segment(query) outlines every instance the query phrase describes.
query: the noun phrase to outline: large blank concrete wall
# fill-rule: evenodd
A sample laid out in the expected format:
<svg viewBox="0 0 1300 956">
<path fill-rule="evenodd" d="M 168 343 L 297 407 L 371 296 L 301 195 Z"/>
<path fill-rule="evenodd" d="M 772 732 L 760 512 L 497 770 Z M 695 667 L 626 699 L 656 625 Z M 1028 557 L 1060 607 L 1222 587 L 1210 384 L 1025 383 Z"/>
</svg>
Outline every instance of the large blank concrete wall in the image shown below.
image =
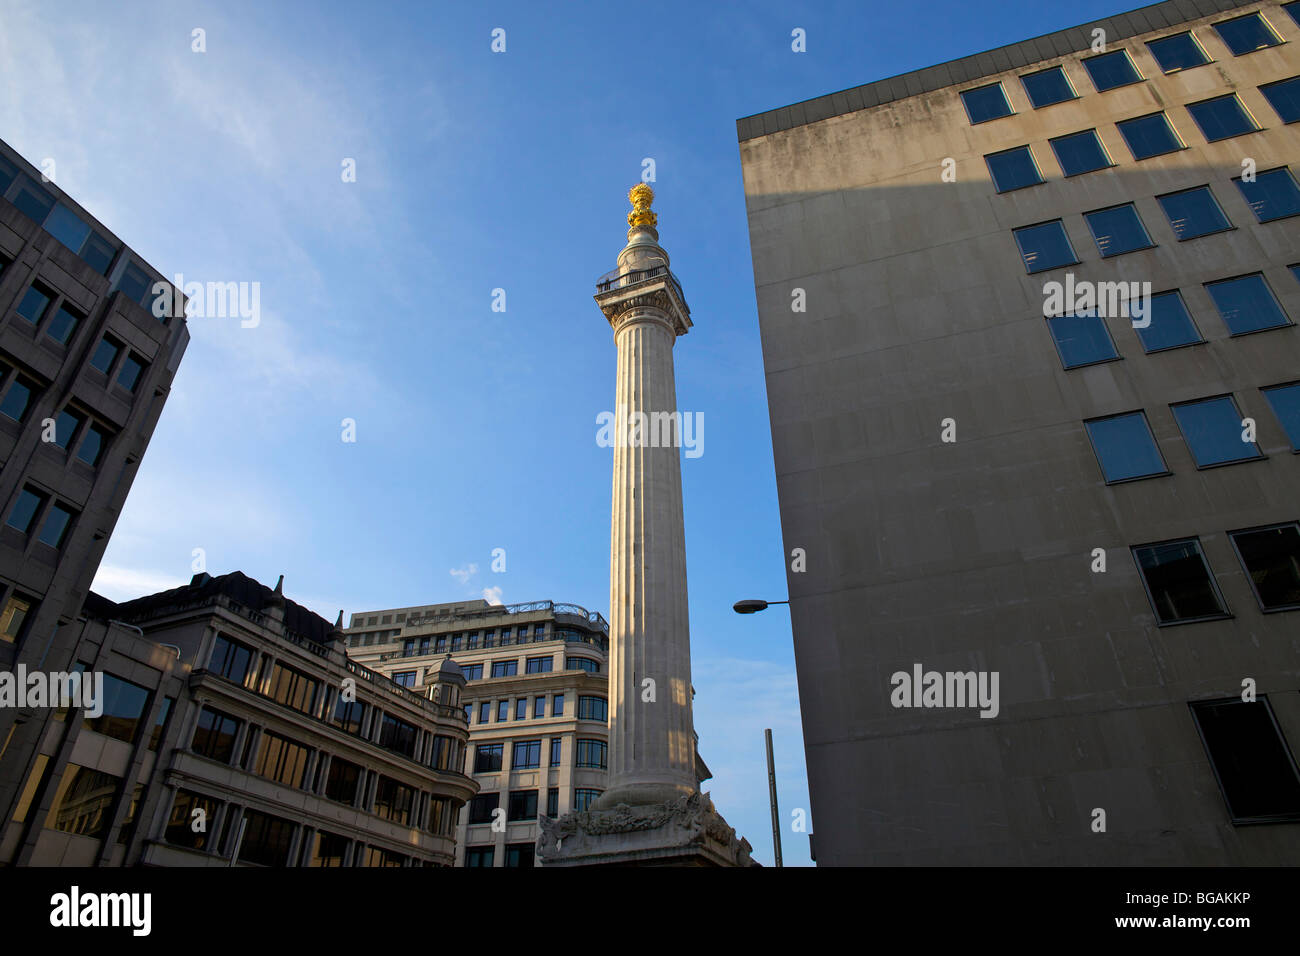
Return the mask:
<svg viewBox="0 0 1300 956">
<path fill-rule="evenodd" d="M 1300 463 L 1258 388 L 1300 378 L 1300 329 L 1292 327 L 1230 339 L 1202 283 L 1261 270 L 1291 317 L 1300 320 L 1300 286 L 1285 266 L 1300 259 L 1300 220 L 1258 224 L 1232 181 L 1247 155 L 1262 169 L 1300 162 L 1300 128 L 1283 126 L 1256 87 L 1300 72 L 1300 28 L 1274 3 L 1260 7 L 1288 44 L 1235 58 L 1208 26 L 1228 13 L 1188 23 L 1216 63 L 1165 77 L 1141 41 L 1173 29 L 1111 45 L 1129 51 L 1145 82 L 1098 94 L 1076 54 L 1059 58 L 1080 99 L 1034 111 L 1014 70 L 960 88 L 1001 80 L 1017 115 L 972 127 L 954 87 L 743 141 L 741 149 L 786 554 L 805 548 L 808 570 L 788 573 L 818 862 L 824 864 L 1293 863 L 1300 858 L 1300 825 L 1233 826 L 1189 711 L 1188 701 L 1240 695 L 1242 678 L 1254 677 L 1293 747 L 1300 747 L 1300 613 L 1261 614 L 1226 531 L 1300 518 Z M 1089 280 L 1150 280 L 1156 292 L 1179 288 L 1207 344 L 1146 356 L 1128 319 L 1107 322 L 1122 361 L 1063 371 L 1043 317 L 1043 283 L 1067 272 Z M 1233 619 L 1158 628 L 1129 550 L 1130 545 L 1199 535 Z M 1229 392 L 1256 421 L 1264 460 L 1198 471 L 1168 405 Z M 1106 486 L 1082 424 L 1085 419 L 1144 408 L 1172 476 Z M 984 720 L 973 710 L 893 709 L 889 675 L 918 663 L 937 671 L 999 671 L 1002 712 Z M 1208 183 L 1236 231 L 1179 243 L 1154 196 Z M 1156 248 L 1102 261 L 1081 212 L 1134 200 Z M 1011 230 L 1060 216 L 1082 264 L 1027 276 Z M 1208 145 L 1183 105 L 1235 90 L 1266 131 Z M 1131 158 L 1114 121 L 1165 109 L 1188 149 L 1138 163 Z M 1065 180 L 1047 139 L 1096 127 L 1117 167 Z M 998 196 L 989 180 L 984 154 L 1030 144 L 1048 184 Z M 1107 573 L 1090 572 L 1092 549 L 1106 549 Z M 939 440 L 944 418 L 956 419 L 956 443 Z M 1091 831 L 1093 808 L 1107 811 L 1107 832 Z M 943 159 L 955 160 L 956 182 L 941 181 Z M 791 310 L 795 289 L 805 290 L 807 312 Z"/>
</svg>

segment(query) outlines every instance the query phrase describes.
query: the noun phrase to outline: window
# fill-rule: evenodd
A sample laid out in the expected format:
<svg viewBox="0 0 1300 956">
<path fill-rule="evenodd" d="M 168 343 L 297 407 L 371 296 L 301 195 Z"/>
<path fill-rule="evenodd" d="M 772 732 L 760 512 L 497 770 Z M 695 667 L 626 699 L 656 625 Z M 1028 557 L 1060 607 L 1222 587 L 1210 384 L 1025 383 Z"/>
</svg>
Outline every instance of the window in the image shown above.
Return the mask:
<svg viewBox="0 0 1300 956">
<path fill-rule="evenodd" d="M 506 722 L 509 718 L 509 700 L 503 700 L 498 702 L 497 709 L 497 722 Z"/>
<path fill-rule="evenodd" d="M 579 696 L 577 717 L 581 719 L 592 720 L 604 722 L 608 720 L 607 702 L 604 698 L 591 696 Z"/>
<path fill-rule="evenodd" d="M 53 319 L 46 328 L 46 334 L 61 345 L 66 345 L 80 322 L 82 317 L 65 306 L 61 306 Z"/>
<path fill-rule="evenodd" d="M 1300 452 L 1300 382 L 1261 389 L 1279 422 L 1286 433 L 1294 451 Z"/>
<path fill-rule="evenodd" d="M 553 696 L 552 705 L 552 717 L 564 716 L 565 695 L 557 694 Z"/>
<path fill-rule="evenodd" d="M 8 389 L 0 403 L 0 412 L 16 422 L 22 422 L 30 405 L 31 399 L 36 386 L 22 377 L 15 377 L 11 382 Z"/>
<path fill-rule="evenodd" d="M 1259 222 L 1264 223 L 1300 214 L 1300 190 L 1289 168 L 1289 166 L 1257 173 L 1254 182 L 1244 182 L 1240 177 L 1233 180 Z"/>
<path fill-rule="evenodd" d="M 1149 248 L 1153 245 L 1133 204 L 1129 204 L 1086 213 L 1084 217 L 1088 224 L 1101 256 L 1105 258 Z"/>
<path fill-rule="evenodd" d="M 1282 9 L 1286 10 L 1296 24 L 1300 26 L 1300 2 L 1290 2 L 1282 5 Z"/>
<path fill-rule="evenodd" d="M 1178 240 L 1182 241 L 1227 230 L 1232 227 L 1207 185 L 1156 197 L 1171 225 Z"/>
<path fill-rule="evenodd" d="M 0 158 L 0 198 L 7 191 L 17 174 L 16 170 L 12 165 L 2 158 Z"/>
<path fill-rule="evenodd" d="M 27 177 L 23 177 L 19 190 L 12 202 L 23 213 L 38 224 L 43 224 L 55 203 L 53 197 Z"/>
<path fill-rule="evenodd" d="M 1187 108 L 1208 142 L 1214 142 L 1255 131 L 1259 128 L 1234 93 L 1229 94 L 1196 103 L 1188 104 Z"/>
<path fill-rule="evenodd" d="M 33 325 L 39 325 L 54 295 L 34 285 L 27 290 L 16 309 L 16 313 Z"/>
<path fill-rule="evenodd" d="M 1190 708 L 1233 823 L 1254 823 L 1296 819 L 1300 814 L 1300 774 L 1266 696 L 1247 703 L 1237 698 L 1191 703 Z"/>
<path fill-rule="evenodd" d="M 541 743 L 540 739 L 522 741 L 513 741 L 511 770 L 526 769 L 535 769 L 540 767 L 540 751 Z"/>
<path fill-rule="evenodd" d="M 324 831 L 317 831 L 314 838 L 307 863 L 307 867 L 342 867 L 349 840 L 345 837 Z"/>
<path fill-rule="evenodd" d="M 268 696 L 280 703 L 305 713 L 310 713 L 315 705 L 317 682 L 303 674 L 278 662 L 274 665 Z"/>
<path fill-rule="evenodd" d="M 506 844 L 505 868 L 532 868 L 535 864 L 535 845 L 531 843 Z"/>
<path fill-rule="evenodd" d="M 528 703 L 527 698 L 517 698 L 515 705 L 515 720 L 522 720 L 527 719 Z"/>
<path fill-rule="evenodd" d="M 76 455 L 77 459 L 92 467 L 96 466 L 108 442 L 108 433 L 98 425 L 91 425 L 87 430 L 78 448 Z"/>
<path fill-rule="evenodd" d="M 1198 466 L 1202 468 L 1214 465 L 1253 459 L 1263 457 L 1254 441 L 1243 441 L 1244 428 L 1241 415 L 1231 395 L 1172 405 L 1171 409 Z"/>
<path fill-rule="evenodd" d="M 1104 321 L 1095 311 L 1087 314 L 1047 317 L 1047 323 L 1065 370 L 1117 359 L 1119 356 Z"/>
<path fill-rule="evenodd" d="M 1232 335 L 1236 335 L 1288 325 L 1289 320 L 1274 296 L 1263 276 L 1258 273 L 1251 275 L 1207 283 L 1205 287 L 1213 300 L 1222 319 Z"/>
<path fill-rule="evenodd" d="M 482 679 L 483 671 L 483 666 L 481 662 L 474 664 L 468 664 L 462 665 L 462 671 L 467 681 L 477 680 Z"/>
<path fill-rule="evenodd" d="M 1077 95 L 1060 65 L 1020 77 L 1022 84 L 1034 109 L 1077 98 Z"/>
<path fill-rule="evenodd" d="M 33 600 L 16 594 L 11 594 L 4 605 L 3 610 L 0 614 L 0 640 L 15 644 L 22 633 L 23 625 L 32 607 Z"/>
<path fill-rule="evenodd" d="M 509 795 L 507 818 L 509 822 L 530 821 L 536 819 L 537 815 L 538 792 L 534 789 L 524 791 L 511 791 Z"/>
<path fill-rule="evenodd" d="M 62 449 L 67 449 L 78 429 L 85 421 L 84 417 L 66 408 L 61 411 L 56 419 L 53 444 Z"/>
<path fill-rule="evenodd" d="M 1015 229 L 1014 234 L 1027 270 L 1031 274 L 1078 263 L 1060 219 L 1051 222 Z"/>
<path fill-rule="evenodd" d="M 553 767 L 557 767 L 561 765 L 562 761 L 562 737 L 551 737 L 550 742 L 549 762 L 548 766 Z"/>
<path fill-rule="evenodd" d="M 453 834 L 455 827 L 455 813 L 459 810 L 453 811 L 451 798 L 431 797 L 429 804 L 429 810 L 427 828 L 430 833 L 449 836 Z"/>
<path fill-rule="evenodd" d="M 585 811 L 598 799 L 602 791 L 594 789 L 579 788 L 575 788 L 574 795 L 574 809 L 578 811 Z"/>
<path fill-rule="evenodd" d="M 548 673 L 552 671 L 553 659 L 550 655 L 545 657 L 531 657 L 526 659 L 526 673 L 530 674 L 539 673 Z"/>
<path fill-rule="evenodd" d="M 591 673 L 599 673 L 600 669 L 600 663 L 594 660 L 584 658 L 566 657 L 566 670 L 582 670 Z"/>
<path fill-rule="evenodd" d="M 549 788 L 547 792 L 546 816 L 553 819 L 558 816 L 558 805 L 559 792 L 558 788 Z"/>
<path fill-rule="evenodd" d="M 1094 129 L 1049 140 L 1063 173 L 1068 177 L 1112 166 L 1109 156 Z"/>
<path fill-rule="evenodd" d="M 362 767 L 337 757 L 332 757 L 326 778 L 324 796 L 331 800 L 351 806 L 356 804 L 358 787 L 361 777 Z"/>
<path fill-rule="evenodd" d="M 286 865 L 295 825 L 288 820 L 246 809 L 243 816 L 246 823 L 242 842 L 238 852 L 238 862 L 247 862 L 269 867 L 280 867 Z"/>
<path fill-rule="evenodd" d="M 984 156 L 996 191 L 1002 193 L 1042 183 L 1042 178 L 1029 147 L 1024 146 Z"/>
<path fill-rule="evenodd" d="M 607 744 L 603 740 L 578 738 L 576 742 L 576 767 L 583 768 L 607 769 Z"/>
<path fill-rule="evenodd" d="M 1145 352 L 1149 353 L 1196 343 L 1203 341 L 1188 311 L 1180 293 L 1176 290 L 1151 296 L 1149 323 L 1146 327 L 1135 326 L 1135 330 L 1143 346 Z"/>
<path fill-rule="evenodd" d="M 1168 473 L 1143 412 L 1139 411 L 1085 422 L 1087 432 L 1107 483 L 1120 482 Z"/>
<path fill-rule="evenodd" d="M 228 715 L 205 706 L 201 711 L 194 734 L 191 746 L 192 752 L 229 765 L 234 752 L 235 738 L 240 725 L 239 721 Z"/>
<path fill-rule="evenodd" d="M 1300 76 L 1273 83 L 1260 87 L 1260 91 L 1265 97 L 1283 122 L 1288 124 L 1300 121 Z"/>
<path fill-rule="evenodd" d="M 277 734 L 268 731 L 263 734 L 261 751 L 254 769 L 255 773 L 281 784 L 296 788 L 302 786 L 307 759 L 310 752 L 308 748 Z"/>
<path fill-rule="evenodd" d="M 416 652 L 416 641 L 413 637 L 405 640 L 403 645 L 402 656 L 405 657 L 414 656 Z"/>
<path fill-rule="evenodd" d="M 465 866 L 468 868 L 492 868 L 494 864 L 494 846 L 483 846 L 481 847 L 466 847 Z"/>
<path fill-rule="evenodd" d="M 112 824 L 112 806 L 121 784 L 121 778 L 89 768 L 70 763 L 66 767 L 45 823 L 47 828 L 94 838 L 104 838 Z"/>
<path fill-rule="evenodd" d="M 1162 70 L 1166 74 L 1192 68 L 1209 63 L 1210 59 L 1190 31 L 1172 36 L 1163 37 L 1147 43 L 1148 48 Z"/>
<path fill-rule="evenodd" d="M 498 809 L 500 793 L 480 794 L 471 799 L 468 824 L 484 824 L 492 822 L 494 810 Z"/>
<path fill-rule="evenodd" d="M 480 744 L 476 746 L 475 751 L 474 773 L 488 773 L 500 771 L 502 768 L 504 744 L 499 743 L 493 744 Z"/>
<path fill-rule="evenodd" d="M 508 676 L 515 676 L 517 673 L 517 659 L 503 661 L 493 661 L 491 674 L 492 678 Z"/>
<path fill-rule="evenodd" d="M 415 793 L 414 789 L 382 775 L 377 780 L 373 812 L 380 817 L 402 825 L 409 824 Z"/>
<path fill-rule="evenodd" d="M 1160 625 L 1227 617 L 1227 610 L 1202 551 L 1198 537 L 1133 547 L 1132 551 L 1154 612 Z"/>
<path fill-rule="evenodd" d="M 364 705 L 360 700 L 347 701 L 340 695 L 336 701 L 332 720 L 333 724 L 348 733 L 355 735 L 360 735 L 362 721 L 364 713 Z"/>
<path fill-rule="evenodd" d="M 414 725 L 399 719 L 390 714 L 384 714 L 382 719 L 380 733 L 378 742 L 379 746 L 409 757 L 414 757 L 417 731 Z"/>
<path fill-rule="evenodd" d="M 90 360 L 91 367 L 103 373 L 107 374 L 112 366 L 120 350 L 120 345 L 108 338 L 104 338 L 98 344 Z"/>
<path fill-rule="evenodd" d="M 1000 83 L 994 83 L 983 87 L 965 91 L 960 94 L 967 111 L 970 122 L 974 125 L 1012 114 L 1012 110 Z"/>
<path fill-rule="evenodd" d="M 1235 57 L 1282 43 L 1280 39 L 1267 22 L 1258 12 L 1213 24 L 1215 30 Z"/>
<path fill-rule="evenodd" d="M 487 701 L 479 702 L 479 711 L 478 724 L 485 724 L 490 721 L 491 709 L 491 703 Z"/>
<path fill-rule="evenodd" d="M 117 383 L 128 391 L 134 393 L 144 367 L 143 361 L 134 353 L 130 353 L 124 360 L 118 374 Z"/>
<path fill-rule="evenodd" d="M 65 539 L 68 528 L 74 515 L 73 511 L 63 505 L 56 503 L 49 508 L 37 539 L 52 548 L 58 549 Z"/>
<path fill-rule="evenodd" d="M 209 671 L 242 686 L 246 683 L 251 666 L 253 654 L 252 648 L 239 642 L 233 640 L 222 634 L 218 634 L 215 640 L 209 662 Z"/>
<path fill-rule="evenodd" d="M 404 687 L 411 688 L 415 686 L 417 673 L 414 669 L 406 671 L 395 672 L 392 676 L 394 683 Z"/>
<path fill-rule="evenodd" d="M 546 716 L 546 696 L 539 696 L 534 698 L 533 715 L 534 719 L 543 718 Z"/>
<path fill-rule="evenodd" d="M 452 769 L 452 756 L 454 752 L 454 743 L 451 738 L 441 735 L 434 735 L 429 760 L 429 766 L 435 769 L 442 770 Z"/>
<path fill-rule="evenodd" d="M 29 532 L 33 524 L 38 511 L 42 508 L 47 500 L 46 496 L 33 491 L 29 488 L 24 488 L 20 493 L 7 521 L 10 526 L 25 534 Z"/>
<path fill-rule="evenodd" d="M 149 691 L 144 687 L 124 680 L 108 673 L 103 673 L 104 682 L 100 717 L 88 717 L 83 710 L 83 728 L 130 743 L 134 741 L 137 730 L 143 718 L 149 698 Z M 87 680 L 90 675 L 83 675 Z"/>
<path fill-rule="evenodd" d="M 174 704 L 174 697 L 165 697 L 161 703 L 150 737 L 148 748 L 152 752 L 158 749 L 171 709 Z"/>
<path fill-rule="evenodd" d="M 405 866 L 408 858 L 405 856 L 380 847 L 372 846 L 366 846 L 364 860 L 361 865 L 365 867 L 382 868 L 400 868 Z"/>
<path fill-rule="evenodd" d="M 210 850 L 216 837 L 210 825 L 215 819 L 220 804 L 215 799 L 178 789 L 169 815 L 164 833 L 164 840 L 171 845 L 199 851 Z M 197 822 L 201 819 L 209 824 L 196 830 Z"/>
<path fill-rule="evenodd" d="M 1160 112 L 1116 123 L 1135 161 L 1180 150 L 1184 145 L 1174 130 L 1165 114 Z"/>
<path fill-rule="evenodd" d="M 1300 524 L 1294 522 L 1271 527 L 1229 533 L 1240 560 L 1248 575 L 1260 607 L 1265 611 L 1300 610 Z"/>
<path fill-rule="evenodd" d="M 1096 89 L 1101 92 L 1138 82 L 1143 79 L 1125 50 L 1118 50 L 1112 52 L 1090 57 L 1082 61 L 1088 71 Z"/>
</svg>

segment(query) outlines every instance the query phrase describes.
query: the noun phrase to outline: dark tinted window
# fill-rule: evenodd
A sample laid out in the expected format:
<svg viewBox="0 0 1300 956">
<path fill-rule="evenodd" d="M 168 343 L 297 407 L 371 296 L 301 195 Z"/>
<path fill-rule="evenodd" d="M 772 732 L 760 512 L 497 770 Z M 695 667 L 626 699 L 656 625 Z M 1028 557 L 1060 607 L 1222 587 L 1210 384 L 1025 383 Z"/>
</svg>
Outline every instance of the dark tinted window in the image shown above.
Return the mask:
<svg viewBox="0 0 1300 956">
<path fill-rule="evenodd" d="M 143 687 L 105 672 L 103 689 L 102 714 L 97 717 L 89 717 L 83 709 L 83 726 L 87 729 L 127 742 L 133 741 L 144 714 L 150 691 Z"/>
<path fill-rule="evenodd" d="M 1137 82 L 1142 79 L 1125 50 L 1120 50 L 1088 58 L 1082 61 L 1098 91 L 1103 91 Z"/>
<path fill-rule="evenodd" d="M 1300 190 L 1289 168 L 1285 167 L 1258 173 L 1253 182 L 1247 182 L 1240 178 L 1233 180 L 1260 223 L 1300 214 Z"/>
<path fill-rule="evenodd" d="M 1168 73 L 1191 68 L 1208 63 L 1210 59 L 1190 32 L 1186 32 L 1148 42 L 1148 48 L 1164 72 Z"/>
<path fill-rule="evenodd" d="M 1179 150 L 1183 145 L 1174 131 L 1165 114 L 1161 112 L 1120 122 L 1117 126 L 1134 158 L 1138 160 Z"/>
<path fill-rule="evenodd" d="M 349 805 L 355 805 L 361 767 L 338 757 L 332 757 L 326 780 L 324 795 L 329 799 Z"/>
<path fill-rule="evenodd" d="M 66 449 L 74 436 L 78 428 L 85 419 L 65 408 L 58 415 L 55 426 L 54 442 L 58 447 Z"/>
<path fill-rule="evenodd" d="M 540 767 L 540 755 L 541 741 L 539 740 L 515 741 L 512 746 L 512 769 L 528 769 Z"/>
<path fill-rule="evenodd" d="M 1284 123 L 1293 123 L 1300 119 L 1300 76 L 1262 86 L 1260 90 L 1278 115 Z"/>
<path fill-rule="evenodd" d="M 97 464 L 107 443 L 107 434 L 98 425 L 92 425 L 86 431 L 77 451 L 76 457 L 88 465 L 93 466 Z"/>
<path fill-rule="evenodd" d="M 1160 623 L 1174 623 L 1223 616 L 1227 613 L 1202 552 L 1198 538 L 1139 546 L 1132 549 L 1155 613 Z"/>
<path fill-rule="evenodd" d="M 1207 283 L 1206 288 L 1213 300 L 1225 324 L 1233 335 L 1288 325 L 1288 319 L 1262 275 L 1255 274 L 1247 276 Z"/>
<path fill-rule="evenodd" d="M 1089 130 L 1053 139 L 1049 141 L 1065 176 L 1072 176 L 1110 166 L 1110 160 L 1095 130 Z"/>
<path fill-rule="evenodd" d="M 1300 525 L 1292 523 L 1273 527 L 1232 533 L 1231 537 L 1250 579 L 1261 608 L 1272 611 L 1300 609 Z"/>
<path fill-rule="evenodd" d="M 1061 67 L 1057 66 L 1021 77 L 1022 83 L 1033 106 L 1039 108 L 1075 98 L 1076 95 Z"/>
<path fill-rule="evenodd" d="M 999 193 L 1038 184 L 1043 181 L 1029 147 L 1025 146 L 989 155 L 985 157 L 994 185 Z"/>
<path fill-rule="evenodd" d="M 238 860 L 270 867 L 286 866 L 294 828 L 294 824 L 284 819 L 249 810 L 244 815 L 246 823 L 243 840 L 239 847 Z"/>
<path fill-rule="evenodd" d="M 1274 413 L 1287 435 L 1293 449 L 1300 452 L 1300 383 L 1285 385 L 1262 389 Z"/>
<path fill-rule="evenodd" d="M 1145 327 L 1135 323 L 1135 330 L 1146 352 L 1152 352 L 1202 341 L 1180 293 L 1173 291 L 1152 296 L 1150 322 Z"/>
<path fill-rule="evenodd" d="M 379 745 L 410 757 L 414 756 L 417 730 L 413 725 L 398 719 L 389 714 L 383 714 L 379 741 Z"/>
<path fill-rule="evenodd" d="M 1107 482 L 1115 482 L 1163 474 L 1167 471 L 1143 413 L 1135 412 L 1086 422 L 1086 428 Z"/>
<path fill-rule="evenodd" d="M 1223 213 L 1208 186 L 1203 186 L 1157 197 L 1179 241 L 1222 231 L 1231 228 L 1231 224 Z"/>
<path fill-rule="evenodd" d="M 0 412 L 15 421 L 21 422 L 27 412 L 33 393 L 33 385 L 22 378 L 14 378 L 0 403 Z"/>
<path fill-rule="evenodd" d="M 144 366 L 134 354 L 129 354 L 123 361 L 117 380 L 118 384 L 134 393 Z"/>
<path fill-rule="evenodd" d="M 119 347 L 109 339 L 102 339 L 97 345 L 90 361 L 92 367 L 107 374 L 118 354 Z"/>
<path fill-rule="evenodd" d="M 499 771 L 502 767 L 503 753 L 503 744 L 498 744 L 476 745 L 475 752 L 474 773 L 487 773 Z"/>
<path fill-rule="evenodd" d="M 498 808 L 500 793 L 490 793 L 488 794 L 480 794 L 471 799 L 468 823 L 473 824 L 491 823 L 493 819 L 493 812 Z"/>
<path fill-rule="evenodd" d="M 1061 221 L 1057 220 L 1052 222 L 1021 228 L 1013 231 L 1025 265 L 1029 273 L 1035 273 L 1066 265 L 1074 264 L 1077 260 Z"/>
<path fill-rule="evenodd" d="M 1150 247 L 1151 241 L 1133 204 L 1085 213 L 1084 217 L 1088 224 L 1095 242 L 1102 257 L 1109 257 Z"/>
<path fill-rule="evenodd" d="M 191 748 L 194 752 L 228 765 L 233 755 L 235 739 L 240 724 L 235 718 L 206 707 L 201 711 L 195 730 Z"/>
<path fill-rule="evenodd" d="M 19 531 L 25 533 L 29 531 L 37 513 L 47 499 L 45 497 L 25 487 L 20 493 L 8 519 L 7 523 Z"/>
<path fill-rule="evenodd" d="M 961 96 L 972 125 L 1012 114 L 1012 111 L 1000 82 L 976 89 L 962 92 Z"/>
<path fill-rule="evenodd" d="M 18 192 L 12 202 L 23 213 L 38 224 L 43 224 L 54 205 L 53 197 L 41 188 L 25 177 Z"/>
<path fill-rule="evenodd" d="M 1188 104 L 1187 108 L 1208 142 L 1212 142 L 1248 133 L 1259 129 L 1234 93 L 1195 103 Z"/>
<path fill-rule="evenodd" d="M 1243 822 L 1295 819 L 1300 813 L 1300 778 L 1294 760 L 1275 720 L 1267 697 L 1248 702 L 1236 698 L 1194 703 L 1191 707 L 1230 815 L 1234 821 Z"/>
<path fill-rule="evenodd" d="M 53 548 L 59 548 L 63 542 L 74 513 L 66 507 L 56 503 L 49 508 L 37 540 Z"/>
<path fill-rule="evenodd" d="M 250 647 L 219 634 L 216 638 L 210 660 L 209 670 L 238 684 L 244 684 L 250 667 L 253 653 Z"/>
<path fill-rule="evenodd" d="M 507 819 L 512 822 L 519 821 L 530 821 L 537 818 L 537 800 L 538 794 L 536 790 L 527 790 L 525 791 L 510 791 L 509 798 Z"/>
<path fill-rule="evenodd" d="M 59 308 L 55 316 L 46 329 L 46 334 L 53 339 L 61 344 L 67 344 L 81 318 L 81 317 L 65 306 Z"/>
<path fill-rule="evenodd" d="M 1201 467 L 1257 458 L 1262 455 L 1255 443 L 1243 440 L 1244 428 L 1241 415 L 1230 395 L 1173 405 L 1174 415 L 1197 464 Z"/>
<path fill-rule="evenodd" d="M 24 294 L 16 310 L 17 314 L 33 324 L 38 324 L 51 300 L 51 295 L 35 286 L 31 286 Z"/>
<path fill-rule="evenodd" d="M 91 232 L 91 228 L 66 206 L 61 203 L 54 206 L 44 224 L 44 229 L 74 253 L 78 253 Z"/>
<path fill-rule="evenodd" d="M 1276 45 L 1281 41 L 1268 23 L 1256 12 L 1244 16 L 1213 24 L 1215 30 L 1234 55 L 1242 55 L 1260 49 Z"/>
</svg>

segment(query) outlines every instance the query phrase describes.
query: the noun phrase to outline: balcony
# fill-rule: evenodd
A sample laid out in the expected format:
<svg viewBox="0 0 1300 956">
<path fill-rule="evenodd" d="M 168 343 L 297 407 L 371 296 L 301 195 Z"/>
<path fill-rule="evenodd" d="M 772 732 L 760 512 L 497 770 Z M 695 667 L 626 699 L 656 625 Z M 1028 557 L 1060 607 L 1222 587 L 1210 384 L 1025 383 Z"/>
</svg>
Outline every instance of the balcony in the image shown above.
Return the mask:
<svg viewBox="0 0 1300 956">
<path fill-rule="evenodd" d="M 666 266 L 656 266 L 646 270 L 634 270 L 621 273 L 616 269 L 602 276 L 597 283 L 597 295 L 602 294 L 660 277 L 665 276 L 673 288 L 679 300 L 684 302 L 685 298 L 680 284 L 676 278 Z"/>
</svg>

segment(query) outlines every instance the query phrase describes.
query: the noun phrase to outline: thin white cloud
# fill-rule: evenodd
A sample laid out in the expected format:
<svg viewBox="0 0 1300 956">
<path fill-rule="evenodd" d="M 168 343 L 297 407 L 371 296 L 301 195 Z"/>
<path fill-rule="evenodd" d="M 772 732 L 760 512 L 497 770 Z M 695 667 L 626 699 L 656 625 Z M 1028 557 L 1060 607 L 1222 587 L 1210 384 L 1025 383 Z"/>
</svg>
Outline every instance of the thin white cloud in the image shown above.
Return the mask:
<svg viewBox="0 0 1300 956">
<path fill-rule="evenodd" d="M 503 605 L 502 594 L 502 587 L 498 586 L 484 588 L 481 593 L 483 598 L 491 605 Z"/>
<path fill-rule="evenodd" d="M 101 564 L 91 586 L 93 591 L 118 603 L 188 584 L 189 578 L 183 578 L 171 572 L 133 569 L 113 565 Z"/>
<path fill-rule="evenodd" d="M 450 569 L 449 574 L 462 586 L 467 586 L 469 582 L 478 572 L 478 566 L 474 563 L 470 563 L 463 567 L 458 569 Z"/>
</svg>

